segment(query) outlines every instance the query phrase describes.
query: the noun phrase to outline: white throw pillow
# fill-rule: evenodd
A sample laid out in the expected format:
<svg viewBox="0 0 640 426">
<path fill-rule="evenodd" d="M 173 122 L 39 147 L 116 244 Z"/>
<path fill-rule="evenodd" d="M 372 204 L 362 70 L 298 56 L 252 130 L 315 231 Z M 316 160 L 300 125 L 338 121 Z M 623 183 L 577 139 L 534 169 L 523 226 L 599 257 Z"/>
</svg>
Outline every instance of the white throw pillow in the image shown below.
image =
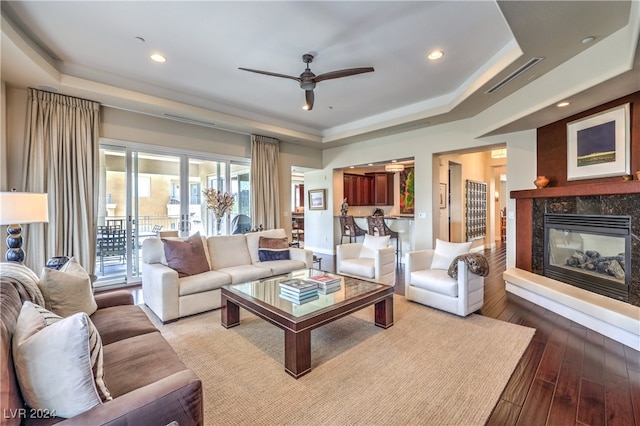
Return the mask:
<svg viewBox="0 0 640 426">
<path fill-rule="evenodd" d="M 97 309 L 97 305 L 94 299 L 90 276 L 75 259 L 71 258 L 64 266 L 61 270 L 55 270 L 44 267 L 38 285 L 45 299 L 45 307 L 49 310 L 54 312 L 62 317 L 66 317 L 79 312 L 83 312 L 91 316 Z"/>
<path fill-rule="evenodd" d="M 376 236 L 368 234 L 365 234 L 364 241 L 358 258 L 366 258 L 375 259 L 375 252 L 377 249 L 386 248 L 389 244 L 390 236 Z"/>
<path fill-rule="evenodd" d="M 31 408 L 55 411 L 57 416 L 66 418 L 75 416 L 101 403 L 112 398 L 103 381 L 103 352 L 101 339 L 93 324 L 85 313 L 78 313 L 66 318 L 62 318 L 31 302 L 24 302 L 16 323 L 16 328 L 13 338 L 13 356 L 16 373 L 22 394 L 26 402 Z"/>
<path fill-rule="evenodd" d="M 453 243 L 444 241 L 437 239 L 434 255 L 430 269 L 442 269 L 447 270 L 455 257 L 469 252 L 472 244 L 472 242 L 458 243 Z"/>
</svg>

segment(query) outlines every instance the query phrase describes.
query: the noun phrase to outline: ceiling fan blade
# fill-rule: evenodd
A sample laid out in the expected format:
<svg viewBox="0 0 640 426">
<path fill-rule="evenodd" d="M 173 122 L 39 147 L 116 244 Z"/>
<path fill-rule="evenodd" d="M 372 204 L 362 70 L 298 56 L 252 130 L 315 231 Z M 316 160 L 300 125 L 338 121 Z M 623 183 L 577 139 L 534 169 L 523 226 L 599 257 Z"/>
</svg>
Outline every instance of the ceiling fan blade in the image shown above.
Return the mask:
<svg viewBox="0 0 640 426">
<path fill-rule="evenodd" d="M 375 71 L 373 67 L 366 67 L 362 68 L 356 68 L 340 70 L 330 72 L 322 74 L 316 76 L 314 80 L 318 82 L 326 80 L 338 78 L 365 73 L 371 72 Z"/>
<path fill-rule="evenodd" d="M 314 102 L 314 94 L 313 90 L 306 90 L 305 92 L 306 108 L 307 106 L 306 110 L 308 111 L 312 110 Z"/>
<path fill-rule="evenodd" d="M 299 82 L 302 80 L 298 77 L 292 76 L 276 73 L 266 71 L 250 69 L 246 68 L 239 67 L 238 69 L 255 73 L 262 74 L 270 76 L 285 78 L 294 80 Z"/>
</svg>

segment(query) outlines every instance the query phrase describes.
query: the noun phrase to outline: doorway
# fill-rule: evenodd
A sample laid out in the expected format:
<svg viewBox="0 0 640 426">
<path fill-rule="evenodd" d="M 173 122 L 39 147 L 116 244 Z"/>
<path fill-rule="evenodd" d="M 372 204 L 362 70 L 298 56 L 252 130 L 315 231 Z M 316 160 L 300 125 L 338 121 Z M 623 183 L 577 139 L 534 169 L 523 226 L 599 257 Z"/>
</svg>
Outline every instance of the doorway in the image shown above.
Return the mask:
<svg viewBox="0 0 640 426">
<path fill-rule="evenodd" d="M 434 156 L 433 166 L 440 168 L 433 174 L 439 178 L 439 183 L 446 186 L 446 190 L 448 197 L 445 207 L 440 209 L 440 221 L 434 220 L 434 235 L 438 235 L 438 239 L 454 242 L 467 242 L 467 183 L 474 183 L 479 184 L 486 188 L 486 228 L 484 237 L 473 239 L 475 248 L 482 246 L 493 247 L 498 242 L 504 242 L 506 237 L 506 208 L 508 197 L 506 177 L 507 173 L 507 150 L 505 144 L 486 147 L 480 149 L 441 153 Z M 437 191 L 438 181 L 434 185 L 434 191 Z M 438 208 L 434 206 L 434 211 Z"/>
<path fill-rule="evenodd" d="M 452 161 L 448 161 L 448 201 L 447 205 L 448 211 L 448 241 L 453 242 L 464 242 L 464 228 L 462 178 L 462 165 Z"/>
</svg>

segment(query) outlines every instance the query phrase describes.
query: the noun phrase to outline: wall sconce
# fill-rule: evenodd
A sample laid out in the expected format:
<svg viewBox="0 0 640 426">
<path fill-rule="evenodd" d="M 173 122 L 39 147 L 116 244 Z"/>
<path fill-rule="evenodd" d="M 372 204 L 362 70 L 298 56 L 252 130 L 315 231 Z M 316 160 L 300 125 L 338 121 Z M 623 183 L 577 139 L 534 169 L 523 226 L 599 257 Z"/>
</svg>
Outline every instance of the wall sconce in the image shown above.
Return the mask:
<svg viewBox="0 0 640 426">
<path fill-rule="evenodd" d="M 46 193 L 2 192 L 0 195 L 0 224 L 8 225 L 7 230 L 8 235 L 6 240 L 8 248 L 5 257 L 7 261 L 12 261 L 20 263 L 24 261 L 25 254 L 22 248 L 23 239 L 21 234 L 22 228 L 18 223 L 26 224 L 31 223 L 39 223 L 48 222 L 48 199 Z"/>
<path fill-rule="evenodd" d="M 495 191 L 495 201 L 497 202 L 499 201 L 499 197 L 500 195 L 499 191 Z"/>
</svg>

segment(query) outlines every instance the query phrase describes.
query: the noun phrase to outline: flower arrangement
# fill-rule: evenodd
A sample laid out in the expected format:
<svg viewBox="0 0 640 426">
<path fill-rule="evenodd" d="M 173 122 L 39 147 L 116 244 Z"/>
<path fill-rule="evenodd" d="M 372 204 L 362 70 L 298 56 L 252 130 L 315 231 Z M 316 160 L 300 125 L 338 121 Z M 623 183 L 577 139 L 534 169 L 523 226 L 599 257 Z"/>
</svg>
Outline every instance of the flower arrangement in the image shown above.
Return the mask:
<svg viewBox="0 0 640 426">
<path fill-rule="evenodd" d="M 235 201 L 235 195 L 220 191 L 214 188 L 207 188 L 202 191 L 207 201 L 207 209 L 212 210 L 216 219 L 220 219 L 226 214 L 230 212 L 234 205 Z"/>
</svg>

